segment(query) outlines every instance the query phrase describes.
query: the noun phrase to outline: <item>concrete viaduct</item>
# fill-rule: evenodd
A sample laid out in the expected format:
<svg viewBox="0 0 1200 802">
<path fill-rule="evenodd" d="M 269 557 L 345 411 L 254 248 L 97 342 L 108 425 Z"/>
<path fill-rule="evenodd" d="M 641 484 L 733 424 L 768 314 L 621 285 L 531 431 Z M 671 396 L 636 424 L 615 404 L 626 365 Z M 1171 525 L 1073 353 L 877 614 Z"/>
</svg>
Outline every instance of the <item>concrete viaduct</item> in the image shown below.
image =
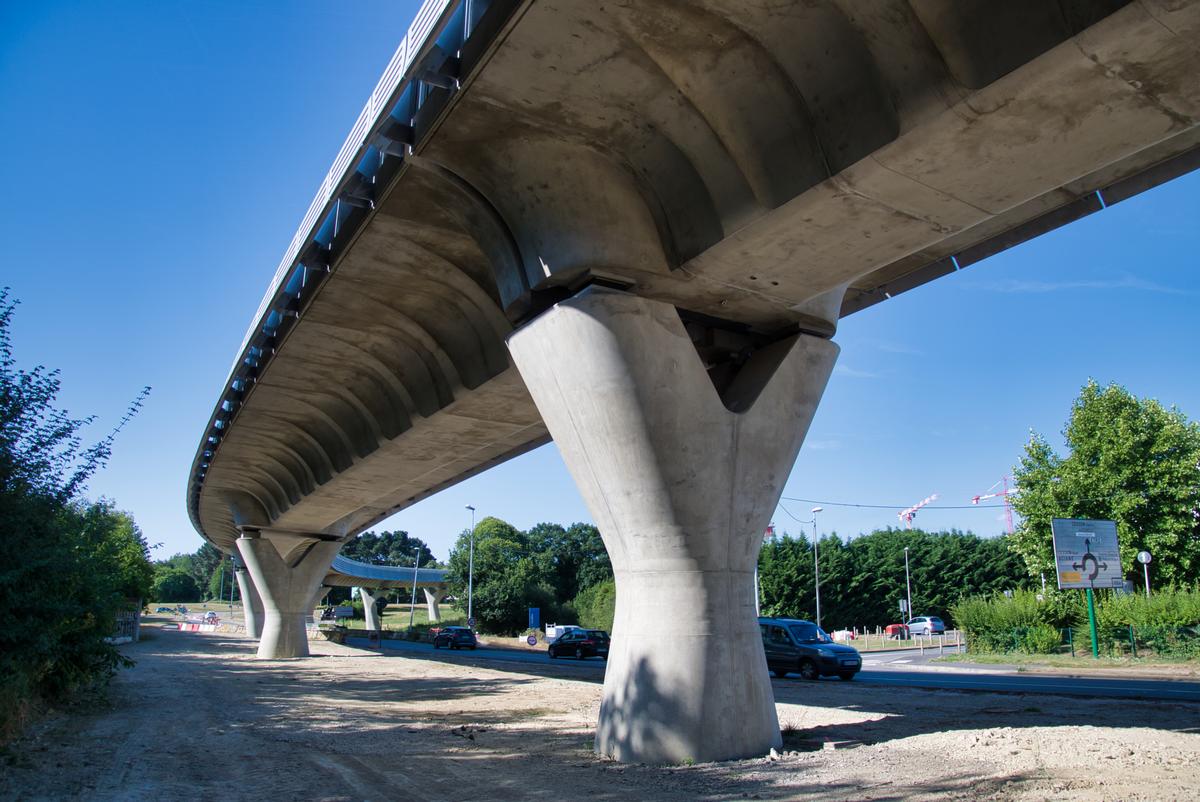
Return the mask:
<svg viewBox="0 0 1200 802">
<path fill-rule="evenodd" d="M 429 0 L 419 12 L 288 247 L 208 422 L 189 477 L 188 508 L 196 529 L 220 549 L 241 554 L 265 607 L 260 656 L 303 656 L 302 616 L 347 538 L 433 493 L 553 438 L 601 530 L 617 576 L 617 616 L 596 740 L 597 752 L 627 761 L 703 761 L 763 754 L 781 739 L 754 616 L 752 573 L 761 535 L 797 455 L 838 353 L 832 339 L 839 320 L 1192 169 L 1200 163 L 1200 3 L 1186 0 L 784 0 L 750 3 L 739 0 Z M 677 626 L 649 628 L 669 608 Z"/>
</svg>

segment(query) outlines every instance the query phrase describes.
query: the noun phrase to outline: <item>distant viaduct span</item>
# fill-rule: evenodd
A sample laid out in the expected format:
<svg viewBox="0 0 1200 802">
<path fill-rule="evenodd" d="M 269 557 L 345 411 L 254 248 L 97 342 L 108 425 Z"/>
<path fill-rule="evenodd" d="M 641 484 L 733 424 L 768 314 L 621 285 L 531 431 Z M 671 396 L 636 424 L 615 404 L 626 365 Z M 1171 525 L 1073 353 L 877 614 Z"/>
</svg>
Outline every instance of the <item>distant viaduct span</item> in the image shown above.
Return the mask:
<svg viewBox="0 0 1200 802">
<path fill-rule="evenodd" d="M 223 551 L 240 553 L 265 604 L 261 657 L 305 655 L 303 616 L 343 541 L 439 490 L 553 439 L 600 527 L 617 576 L 617 616 L 596 741 L 598 751 L 625 761 L 723 760 L 764 753 L 781 739 L 754 616 L 752 574 L 759 542 L 833 367 L 838 320 L 1190 170 L 1200 164 L 1200 3 L 1183 0 L 807 0 L 748 3 L 741 0 L 433 0 L 426 2 L 335 161 L 277 271 L 208 422 L 189 477 L 188 506 L 196 530 Z M 672 610 L 675 626 L 650 630 L 655 610 Z"/>
</svg>

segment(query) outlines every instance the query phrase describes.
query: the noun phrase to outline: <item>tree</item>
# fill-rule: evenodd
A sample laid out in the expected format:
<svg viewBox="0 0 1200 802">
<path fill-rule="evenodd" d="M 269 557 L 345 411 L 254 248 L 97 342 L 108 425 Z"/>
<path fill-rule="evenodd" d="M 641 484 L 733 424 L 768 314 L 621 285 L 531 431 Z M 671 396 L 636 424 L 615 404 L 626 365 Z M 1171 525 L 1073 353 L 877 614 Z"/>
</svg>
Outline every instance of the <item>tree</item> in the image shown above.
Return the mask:
<svg viewBox="0 0 1200 802">
<path fill-rule="evenodd" d="M 240 594 L 230 561 L 224 560 L 213 572 L 208 581 L 206 591 L 206 598 L 229 601 L 232 593 L 232 600 L 240 600 Z"/>
<path fill-rule="evenodd" d="M 821 581 L 821 620 L 826 629 L 882 626 L 902 619 L 898 603 L 907 596 L 904 548 L 908 547 L 914 614 L 948 617 L 951 606 L 966 595 L 1017 588 L 1028 582 L 1019 560 L 1009 552 L 1006 538 L 984 538 L 954 530 L 935 533 L 887 528 L 845 541 L 833 534 L 822 537 L 818 544 Z M 815 619 L 813 552 L 808 540 L 785 535 L 765 543 L 759 558 L 760 607 L 764 615 Z"/>
<path fill-rule="evenodd" d="M 566 604 L 576 597 L 580 591 L 596 583 L 613 578 L 611 563 L 597 528 L 591 524 L 575 523 L 568 528 L 552 523 L 539 523 L 527 532 L 528 542 L 545 580 L 551 586 L 556 602 Z"/>
<path fill-rule="evenodd" d="M 116 510 L 112 500 L 102 499 L 94 504 L 76 506 L 76 513 L 79 517 L 82 538 L 93 544 L 93 558 L 107 563 L 115 591 L 124 600 L 138 601 L 149 599 L 156 572 L 149 558 L 149 550 L 146 540 L 130 513 Z"/>
<path fill-rule="evenodd" d="M 481 629 L 495 634 L 514 634 L 526 628 L 528 607 L 541 607 L 546 614 L 554 614 L 554 595 L 548 583 L 544 583 L 531 551 L 528 537 L 508 523 L 493 517 L 487 517 L 477 523 L 475 530 L 473 612 Z M 447 573 L 447 582 L 453 595 L 462 600 L 468 598 L 470 531 L 465 531 L 459 537 L 451 553 Z"/>
<path fill-rule="evenodd" d="M 215 598 L 216 592 L 208 593 L 212 578 L 218 576 L 218 571 L 224 558 L 223 553 L 206 540 L 191 557 L 190 573 L 197 587 L 203 590 L 205 598 Z"/>
<path fill-rule="evenodd" d="M 91 447 L 83 446 L 83 431 L 92 418 L 74 418 L 54 405 L 61 387 L 58 373 L 39 366 L 27 371 L 17 368 L 9 333 L 15 306 L 4 289 L 0 294 L 0 616 L 5 622 L 0 638 L 0 741 L 16 730 L 36 699 L 58 700 L 79 687 L 107 679 L 116 668 L 130 663 L 105 639 L 115 631 L 116 615 L 144 585 L 144 542 L 130 519 L 127 527 L 105 502 L 91 506 L 81 497 L 88 479 L 107 462 L 116 435 L 140 406 L 149 388 L 143 389 L 118 426 Z"/>
<path fill-rule="evenodd" d="M 409 566 L 414 565 L 414 553 L 420 549 L 420 564 L 423 568 L 438 565 L 431 551 L 425 542 L 402 531 L 384 531 L 377 534 L 368 530 L 346 543 L 341 550 L 341 555 L 349 559 L 376 565 Z"/>
<path fill-rule="evenodd" d="M 162 571 L 156 576 L 152 592 L 155 601 L 164 602 L 194 602 L 200 600 L 200 590 L 197 586 L 193 577 L 184 571 L 169 568 Z"/>
<path fill-rule="evenodd" d="M 614 579 L 607 579 L 594 584 L 582 590 L 573 602 L 573 606 L 578 613 L 580 623 L 583 627 L 612 631 L 615 614 L 616 587 Z"/>
<path fill-rule="evenodd" d="M 1019 490 L 1012 503 L 1022 520 L 1011 542 L 1032 577 L 1044 572 L 1055 575 L 1051 521 L 1052 517 L 1107 519 L 1116 521 L 1123 568 L 1128 578 L 1138 579 L 1136 553 L 1144 548 L 1154 555 L 1153 569 L 1161 583 L 1191 584 L 1200 579 L 1200 426 L 1174 407 L 1167 409 L 1154 399 L 1139 399 L 1115 383 L 1104 387 L 1089 380 L 1074 403 L 1063 434 L 1070 452 L 1065 458 L 1057 455 L 1043 436 L 1033 432 L 1014 474 Z"/>
</svg>

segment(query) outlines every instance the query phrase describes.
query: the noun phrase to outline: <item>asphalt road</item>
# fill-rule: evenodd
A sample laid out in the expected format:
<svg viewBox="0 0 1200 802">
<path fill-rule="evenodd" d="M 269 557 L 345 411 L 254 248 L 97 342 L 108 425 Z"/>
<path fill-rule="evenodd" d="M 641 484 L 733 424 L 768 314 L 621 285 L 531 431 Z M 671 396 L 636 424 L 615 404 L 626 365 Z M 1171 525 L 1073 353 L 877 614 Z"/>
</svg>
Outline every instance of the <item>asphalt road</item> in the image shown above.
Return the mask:
<svg viewBox="0 0 1200 802">
<path fill-rule="evenodd" d="M 929 665 L 929 661 L 938 656 L 935 650 L 927 650 L 923 655 L 917 650 L 863 654 L 865 666 L 853 682 L 932 690 L 978 691 L 1200 702 L 1200 682 L 1168 680 L 1019 673 L 996 666 L 948 667 Z M 384 653 L 403 653 L 408 656 L 470 664 L 501 662 L 538 675 L 603 682 L 605 662 L 597 658 L 578 661 L 571 659 L 550 659 L 544 650 L 526 651 L 480 647 L 473 651 L 434 650 L 431 644 L 383 640 Z M 367 649 L 366 638 L 349 638 L 346 645 Z M 773 681 L 787 684 L 804 682 L 793 675 Z M 825 678 L 822 682 L 841 682 L 835 678 Z"/>
</svg>

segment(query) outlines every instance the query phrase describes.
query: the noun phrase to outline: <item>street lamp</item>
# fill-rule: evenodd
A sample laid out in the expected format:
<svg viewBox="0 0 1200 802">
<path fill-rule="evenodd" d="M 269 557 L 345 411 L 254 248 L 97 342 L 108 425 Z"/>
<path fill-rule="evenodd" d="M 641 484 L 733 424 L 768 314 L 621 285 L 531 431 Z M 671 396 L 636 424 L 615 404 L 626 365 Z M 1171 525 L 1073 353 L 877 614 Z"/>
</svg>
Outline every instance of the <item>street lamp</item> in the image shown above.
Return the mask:
<svg viewBox="0 0 1200 802">
<path fill-rule="evenodd" d="M 817 506 L 812 508 L 814 533 L 813 540 L 814 564 L 814 578 L 816 609 L 816 624 L 819 629 L 821 625 L 821 616 L 819 586 L 819 571 L 818 548 L 817 542 L 819 537 L 817 523 L 817 513 L 822 512 L 824 507 Z"/>
<path fill-rule="evenodd" d="M 417 583 L 420 555 L 420 547 L 416 547 L 414 554 L 415 556 L 412 595 L 410 603 L 410 623 L 409 628 L 410 630 L 414 627 L 415 606 Z"/>
<path fill-rule="evenodd" d="M 465 509 L 470 510 L 471 514 L 470 546 L 469 551 L 469 571 L 468 594 L 468 626 L 473 629 L 473 563 L 475 532 L 475 508 L 470 505 L 466 505 Z"/>
<path fill-rule="evenodd" d="M 911 601 L 911 588 L 909 566 L 909 547 L 904 547 L 906 580 L 906 593 L 907 615 L 910 620 L 914 617 Z"/>
</svg>

